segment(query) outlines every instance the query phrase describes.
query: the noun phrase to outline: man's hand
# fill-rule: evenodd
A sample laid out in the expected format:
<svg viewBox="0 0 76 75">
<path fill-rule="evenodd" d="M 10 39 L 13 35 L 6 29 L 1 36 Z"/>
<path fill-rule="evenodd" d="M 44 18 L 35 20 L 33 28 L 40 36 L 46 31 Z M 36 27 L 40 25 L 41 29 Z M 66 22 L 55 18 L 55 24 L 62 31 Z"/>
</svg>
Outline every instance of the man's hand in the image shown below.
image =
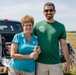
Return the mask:
<svg viewBox="0 0 76 75">
<path fill-rule="evenodd" d="M 70 63 L 68 62 L 67 61 L 64 67 L 64 73 L 68 73 L 70 70 Z"/>
</svg>

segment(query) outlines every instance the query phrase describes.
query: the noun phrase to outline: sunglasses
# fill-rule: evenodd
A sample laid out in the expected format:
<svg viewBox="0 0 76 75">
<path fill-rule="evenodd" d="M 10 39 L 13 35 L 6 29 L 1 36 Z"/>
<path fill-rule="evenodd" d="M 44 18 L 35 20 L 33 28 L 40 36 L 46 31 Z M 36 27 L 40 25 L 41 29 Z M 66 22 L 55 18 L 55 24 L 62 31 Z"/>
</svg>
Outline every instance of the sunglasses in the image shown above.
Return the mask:
<svg viewBox="0 0 76 75">
<path fill-rule="evenodd" d="M 53 9 L 48 9 L 44 10 L 44 12 L 48 12 L 48 11 L 52 12 L 56 10 Z"/>
</svg>

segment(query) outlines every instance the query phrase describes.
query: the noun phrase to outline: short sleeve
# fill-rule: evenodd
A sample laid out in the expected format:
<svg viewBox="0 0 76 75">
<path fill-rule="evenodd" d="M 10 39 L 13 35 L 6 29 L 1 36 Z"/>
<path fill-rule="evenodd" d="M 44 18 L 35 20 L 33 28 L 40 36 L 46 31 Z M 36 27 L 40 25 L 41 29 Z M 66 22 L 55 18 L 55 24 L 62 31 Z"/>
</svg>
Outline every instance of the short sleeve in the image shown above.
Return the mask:
<svg viewBox="0 0 76 75">
<path fill-rule="evenodd" d="M 66 31 L 64 25 L 62 31 L 62 32 L 60 36 L 60 39 L 62 39 L 66 40 Z"/>
<path fill-rule="evenodd" d="M 15 34 L 12 41 L 13 42 L 17 44 L 19 44 L 19 40 L 18 36 L 20 35 L 16 34 Z"/>
</svg>

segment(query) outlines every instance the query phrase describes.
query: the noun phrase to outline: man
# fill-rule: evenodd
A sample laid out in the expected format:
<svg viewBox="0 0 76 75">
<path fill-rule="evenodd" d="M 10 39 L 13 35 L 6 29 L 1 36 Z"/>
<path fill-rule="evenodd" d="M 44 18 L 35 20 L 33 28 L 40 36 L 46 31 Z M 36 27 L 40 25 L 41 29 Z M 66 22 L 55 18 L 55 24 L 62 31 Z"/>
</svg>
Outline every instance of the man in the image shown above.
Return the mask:
<svg viewBox="0 0 76 75">
<path fill-rule="evenodd" d="M 35 27 L 34 28 L 33 32 L 38 38 L 39 45 L 41 49 L 41 53 L 38 58 L 37 61 L 37 75 L 63 75 L 63 73 L 60 61 L 59 52 L 59 40 L 60 42 L 60 46 L 61 44 L 62 51 L 64 55 L 66 62 L 64 70 L 65 73 L 67 73 L 70 69 L 69 61 L 68 52 L 66 41 L 66 33 L 64 25 L 54 20 L 54 16 L 56 12 L 54 4 L 50 2 L 48 2 L 44 5 L 44 9 L 43 12 L 46 18 L 46 19 L 40 22 L 36 23 Z"/>
</svg>

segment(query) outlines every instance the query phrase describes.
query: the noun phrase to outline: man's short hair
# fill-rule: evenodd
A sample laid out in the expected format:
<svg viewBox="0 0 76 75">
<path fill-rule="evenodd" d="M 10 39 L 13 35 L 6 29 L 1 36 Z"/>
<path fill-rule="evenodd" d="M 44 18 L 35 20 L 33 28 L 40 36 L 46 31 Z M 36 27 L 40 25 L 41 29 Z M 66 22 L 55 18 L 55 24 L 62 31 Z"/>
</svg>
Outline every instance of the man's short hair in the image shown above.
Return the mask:
<svg viewBox="0 0 76 75">
<path fill-rule="evenodd" d="M 55 5 L 53 3 L 49 2 L 48 2 L 44 4 L 44 8 L 45 10 L 45 6 L 53 6 L 54 11 L 55 9 Z"/>
</svg>

